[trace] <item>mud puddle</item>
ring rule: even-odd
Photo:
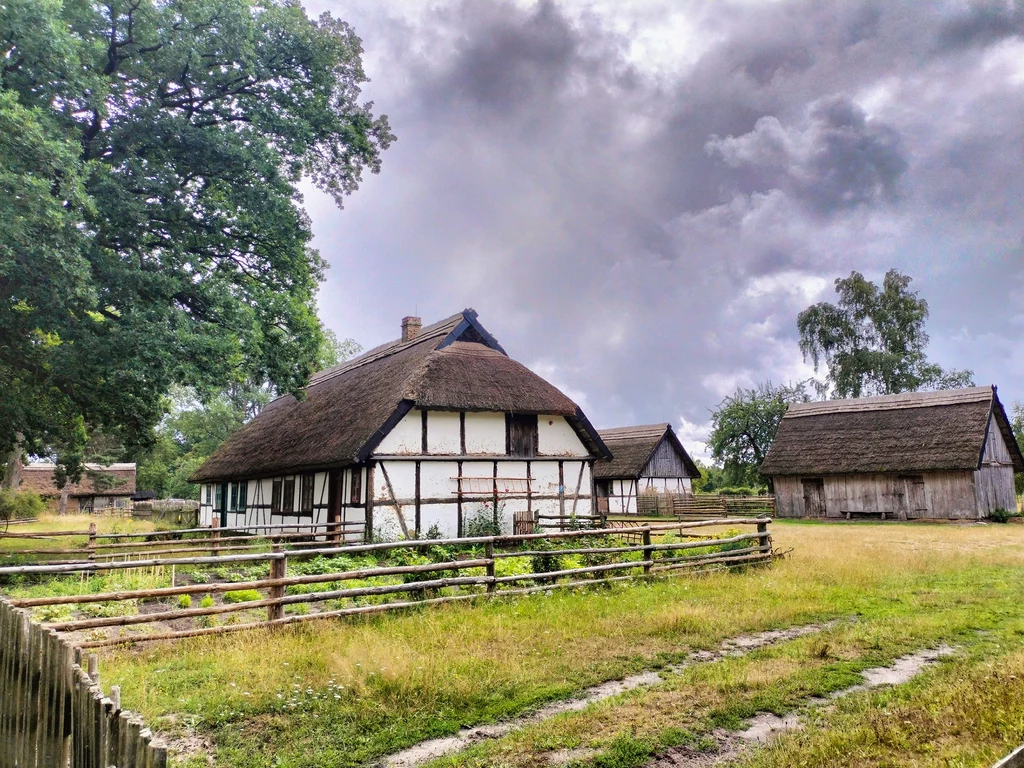
[[[544,721],[559,714],[581,710],[589,705],[631,690],[651,686],[662,682],[664,675],[677,673],[695,663],[706,663],[729,657],[742,656],[754,650],[825,630],[835,626],[837,621],[769,631],[727,639],[715,651],[696,651],[681,663],[603,683],[584,690],[579,696],[551,703],[525,716],[496,724],[466,728],[451,736],[425,741],[381,760],[376,764],[385,768],[414,768],[433,759],[458,752],[478,742],[502,737],[520,728]]]
[[[822,712],[830,711],[832,701],[857,692],[890,685],[896,685],[908,682],[940,658],[954,653],[955,649],[945,644],[902,657],[887,667],[870,668],[861,672],[865,682],[832,693],[827,697],[812,697],[801,710],[789,713],[781,717],[772,713],[761,713],[748,721],[744,730],[731,732],[718,730],[711,735],[719,745],[716,752],[698,752],[686,747],[671,749],[649,762],[646,768],[706,768],[724,765],[739,757],[743,751],[759,744],[765,744],[778,735],[802,727],[801,715],[812,709]]]

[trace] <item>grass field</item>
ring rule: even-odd
[[[788,712],[803,707],[811,696],[845,688],[861,679],[858,671],[944,641],[958,652],[904,686],[845,696],[832,711],[811,716],[809,726],[739,758],[747,765],[986,765],[1024,739],[1024,611],[1024,525],[825,524],[793,522],[773,524],[776,547],[794,550],[774,567],[567,593],[558,592],[476,606],[458,606],[346,623],[316,622],[286,631],[245,633],[109,652],[100,660],[104,685],[120,684],[125,705],[143,713],[150,725],[192,747],[179,762],[205,766],[208,745],[221,766],[359,766],[427,738],[451,733],[461,727],[510,717],[602,681],[680,660],[695,649],[714,649],[723,639],[765,629],[839,620],[820,633],[734,658],[665,675],[661,684],[615,697],[438,761],[439,765],[541,766],[562,755],[577,765],[639,766],[670,745],[688,744],[697,750],[710,748],[715,730],[733,728],[758,711]]]

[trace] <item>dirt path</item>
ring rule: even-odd
[[[741,656],[757,649],[831,628],[838,622],[829,622],[769,631],[726,639],[716,651],[698,651],[691,654],[686,661],[657,670],[646,671],[621,679],[600,684],[584,690],[579,696],[549,704],[525,716],[500,723],[464,729],[451,736],[425,741],[381,760],[376,764],[385,768],[414,768],[433,759],[455,753],[481,741],[499,738],[517,729],[546,720],[562,713],[580,710],[591,704],[627,691],[658,684],[663,680],[662,675],[677,673],[695,663],[707,663],[728,657]]]
[[[686,747],[673,748],[660,755],[647,764],[646,768],[708,768],[712,766],[723,766],[737,759],[745,751],[767,742],[781,733],[799,729],[802,725],[801,715],[813,708],[827,712],[831,707],[830,702],[853,693],[887,685],[897,685],[909,681],[941,657],[954,653],[955,649],[945,644],[933,649],[928,649],[899,658],[891,666],[867,669],[861,672],[865,682],[832,693],[826,698],[813,698],[800,710],[781,717],[771,713],[761,713],[748,722],[742,731],[717,730],[710,735],[719,743],[716,752],[699,752]]]

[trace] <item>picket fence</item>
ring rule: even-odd
[[[57,632],[30,621],[29,613],[0,598],[0,768],[162,768],[167,765],[167,748],[158,743],[140,717],[120,708],[120,693],[115,685],[107,697],[100,688],[96,656],[87,657],[88,670],[82,668],[82,652],[58,636]]]

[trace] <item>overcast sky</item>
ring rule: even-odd
[[[907,273],[930,306],[930,356],[943,366],[974,369],[978,384],[997,383],[1004,403],[1024,398],[1024,3],[858,2],[489,2],[395,3],[306,0],[311,14],[327,10],[353,24],[365,46],[366,95],[389,118],[398,140],[342,211],[313,190],[306,197],[319,251],[331,265],[318,302],[327,326],[370,347],[397,336],[401,316],[418,313],[426,324],[471,305],[508,352],[575,398],[598,427],[671,420],[694,453],[701,454],[709,410],[738,386],[803,379],[812,374],[797,349],[796,313],[815,301],[834,299],[833,280],[855,269],[878,281],[890,267]]]

